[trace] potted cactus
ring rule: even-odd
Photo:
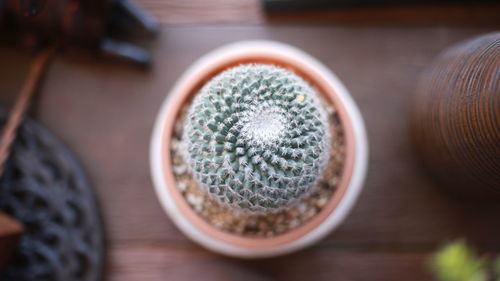
[[[344,219],[360,192],[366,171],[367,159],[367,143],[362,119],[348,92],[330,71],[313,58],[299,50],[284,44],[266,41],[251,41],[232,44],[213,51],[201,58],[186,71],[171,91],[158,116],[152,137],[151,150],[151,167],[154,184],[161,203],[175,224],[190,238],[213,251],[232,256],[250,258],[275,256],[300,249],[325,236]]]

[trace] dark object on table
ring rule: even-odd
[[[159,24],[128,0],[7,0],[0,3],[0,29],[2,36],[9,38],[16,44],[20,44],[27,47],[36,49],[52,44],[58,45],[64,50],[69,48],[106,56],[135,62],[147,66],[150,62],[150,54],[142,48],[122,40],[140,39],[153,36],[158,32]]]
[[[457,195],[466,196],[467,200],[500,198],[500,32],[482,36],[455,46],[443,52],[425,72],[420,82],[414,118],[412,126],[414,143],[420,157],[428,170],[439,183]]]
[[[491,0],[419,0],[369,0],[263,0],[264,6],[266,10],[285,10],[308,9],[316,9],[350,7],[360,7],[364,6],[379,7],[385,5],[431,4],[456,3],[465,3],[492,2],[496,2]]]
[[[17,248],[19,242],[19,238],[23,230],[22,225],[16,220],[2,212],[0,212],[0,277],[2,273],[5,266],[11,259],[13,253]]]
[[[52,135],[33,121],[26,119],[20,128],[9,159],[6,164],[3,176],[0,181],[0,210],[15,218],[24,224],[25,231],[20,240],[20,245],[11,262],[0,277],[2,281],[12,280],[19,281],[27,280],[76,281],[94,281],[102,279],[103,259],[103,230],[98,206],[92,190],[82,170],[70,152]],[[5,120],[5,115],[1,119],[2,127]]]

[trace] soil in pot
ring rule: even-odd
[[[313,192],[289,208],[278,212],[264,215],[245,212],[236,212],[222,205],[207,194],[200,188],[190,172],[187,164],[182,156],[182,148],[181,144],[184,125],[190,102],[184,105],[177,119],[172,137],[171,147],[172,165],[177,185],[190,207],[202,218],[212,226],[222,231],[238,235],[252,237],[271,237],[286,233],[300,226],[308,221],[321,211],[335,192],[341,177],[345,158],[345,144],[343,131],[339,117],[334,107],[323,99],[322,102],[328,114],[328,119],[331,137],[330,158],[324,175]]]

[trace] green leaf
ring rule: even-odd
[[[438,280],[443,281],[486,281],[487,277],[485,265],[486,261],[482,258],[478,257],[474,251],[462,240],[459,240],[448,244],[441,248],[431,259],[431,268]]]
[[[493,265],[493,271],[497,278],[497,281],[500,281],[500,255],[495,261]]]

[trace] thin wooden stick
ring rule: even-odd
[[[16,101],[14,106],[11,111],[1,136],[0,143],[0,177],[3,173],[5,163],[9,156],[11,146],[15,139],[17,130],[20,125],[27,110],[30,104],[31,99],[36,91],[36,88],[40,81],[47,67],[48,63],[55,53],[55,48],[48,48],[39,52],[31,64],[28,75]]]

